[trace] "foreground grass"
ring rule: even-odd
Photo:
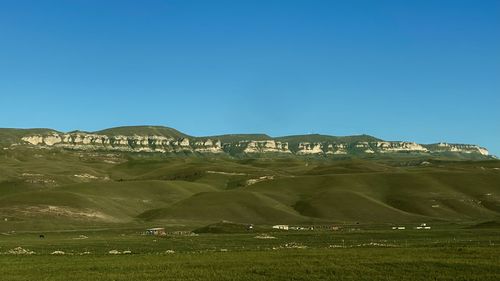
[[[288,249],[269,251],[225,252],[184,253],[176,254],[145,254],[114,256],[104,255],[74,256],[0,256],[0,275],[2,280],[158,280],[483,280],[500,280],[500,264],[497,259],[499,253],[498,248],[470,247],[468,248],[371,248],[349,249]]]
[[[256,233],[232,234],[205,234],[198,236],[171,236],[164,238],[139,235],[136,230],[113,230],[86,232],[66,232],[46,233],[46,239],[39,239],[37,233],[20,233],[0,237],[0,261],[0,280],[10,281],[25,280],[142,280],[330,280],[500,280],[500,240],[497,229],[484,230],[444,228],[438,231],[382,231],[376,230],[353,232],[269,232],[275,239],[255,239]],[[35,255],[11,255],[6,252],[16,247],[21,247],[34,251]],[[126,255],[109,255],[109,250],[132,251]],[[62,256],[50,255],[56,250],[66,252]],[[87,239],[74,239],[84,235]]]

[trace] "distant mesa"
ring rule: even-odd
[[[0,129],[0,144],[72,149],[81,150],[102,150],[132,152],[170,153],[215,154],[238,156],[262,154],[304,156],[338,157],[355,156],[393,155],[404,154],[426,155],[430,156],[443,154],[465,158],[490,158],[488,149],[472,144],[452,144],[446,143],[426,144],[404,141],[386,141],[367,135],[344,136],[340,137],[314,134],[279,137],[273,137],[263,134],[235,134],[200,137],[193,137],[171,128],[158,126],[131,126],[106,129],[95,132],[88,132],[76,131],[65,133],[49,129]]]

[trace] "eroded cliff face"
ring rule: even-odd
[[[22,137],[22,141],[35,145],[42,145],[52,147],[59,147],[86,150],[110,150],[119,151],[142,152],[158,152],[165,153],[170,152],[193,151],[204,153],[223,153],[221,141],[214,141],[209,139],[192,142],[187,138],[176,139],[162,136],[124,136],[120,135],[114,136],[80,133],[72,134],[53,134],[44,136],[38,135]]]
[[[285,143],[272,140],[256,141],[248,140],[250,141],[239,141],[236,146],[241,149],[243,153],[251,154],[254,153],[291,153],[288,147],[288,143]],[[226,148],[230,148],[232,144],[225,144]]]
[[[488,150],[486,148],[480,147],[476,145],[466,144],[453,144],[443,143],[439,143],[435,145],[431,145],[433,146],[432,152],[456,152],[469,154],[473,153],[477,153],[486,156],[490,155],[489,154]]]
[[[355,154],[360,155],[399,153],[416,153],[421,154],[444,153],[453,153],[476,154],[484,156],[489,156],[488,150],[477,145],[440,143],[428,145],[423,145],[412,142],[390,142],[386,141],[341,143],[333,142],[300,142],[293,144],[272,140],[249,140],[224,143],[220,140],[209,138],[176,138],[161,136],[143,136],[137,135],[129,136],[119,135],[111,136],[88,133],[68,133],[64,134],[52,133],[44,135],[31,135],[22,137],[22,143],[36,146],[55,147],[84,150],[104,150],[138,152],[156,152],[160,153],[181,152],[207,153],[248,154],[267,154],[324,155],[338,156]]]
[[[377,142],[376,145],[376,149],[383,153],[388,152],[428,152],[429,150],[423,146],[419,144],[412,142]]]
[[[300,142],[298,146],[298,150],[297,150],[296,154],[300,155],[315,154],[320,154],[324,153],[323,146],[325,146],[320,143],[314,143],[304,142]]]

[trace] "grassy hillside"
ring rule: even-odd
[[[307,219],[302,217],[290,207],[259,193],[240,191],[228,191],[224,192],[207,192],[196,194],[169,207],[160,209],[149,210],[138,217],[150,220],[159,219],[176,219],[213,221],[227,220],[245,223],[255,223],[260,224],[279,223],[283,221],[294,222],[307,221]]]
[[[160,126],[125,126],[121,127],[116,127],[94,132],[93,133],[106,135],[110,136],[121,135],[129,136],[134,135],[150,135],[171,137],[176,138],[180,138],[187,137],[187,135],[176,130],[172,128]]]
[[[315,134],[309,134],[307,135],[298,135],[286,136],[275,138],[278,140],[288,142],[294,144],[300,142],[336,142],[341,143],[362,142],[368,142],[379,141],[381,140],[373,136],[365,135],[343,136],[335,136]]]
[[[254,140],[259,141],[266,140],[270,140],[273,138],[265,134],[228,134],[224,135],[219,135],[207,137],[213,139],[218,139],[225,143],[232,143],[242,141]]]
[[[0,218],[8,219],[0,224],[0,230],[25,229],[57,226],[58,228],[121,224],[150,224],[155,222],[203,225],[225,220],[241,223],[263,224],[366,223],[373,224],[435,221],[470,222],[498,221],[500,217],[500,161],[426,161],[416,158],[392,158],[374,160],[350,159],[340,160],[297,158],[276,158],[236,159],[224,157],[188,157],[125,153],[91,152],[16,147],[0,151]]]
[[[22,137],[30,135],[42,134],[43,135],[49,134],[54,132],[58,133],[57,131],[50,129],[43,128],[27,129],[4,128],[0,128],[0,146],[5,146],[16,143],[19,143]]]

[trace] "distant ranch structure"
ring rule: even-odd
[[[289,230],[289,225],[274,225],[272,228],[274,229],[283,230]]]
[[[395,230],[404,230],[407,228],[403,226],[393,226],[392,229]]]
[[[428,227],[426,223],[423,223],[419,226],[415,227],[415,229],[420,230],[430,230],[431,228],[429,225]]]
[[[146,230],[146,235],[159,236],[165,236],[166,234],[165,228],[151,228]]]

